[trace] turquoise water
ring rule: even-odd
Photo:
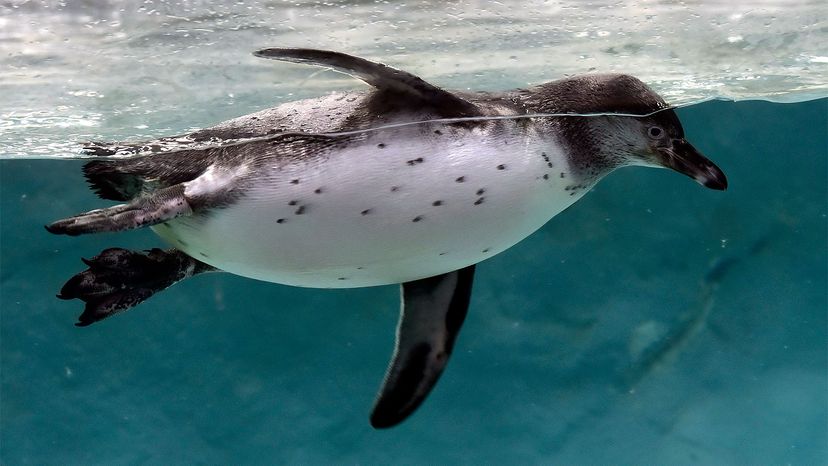
[[[6,160],[0,162],[1,254],[2,464],[161,464],[374,463],[737,464],[825,464],[828,394],[826,358],[828,166],[828,100],[794,104],[711,102],[679,110],[690,140],[727,172],[731,187],[725,192],[710,191],[671,171],[630,168],[613,174],[582,200],[522,243],[479,266],[470,312],[445,375],[420,411],[395,430],[371,430],[366,418],[391,351],[398,304],[396,287],[332,291],[293,288],[218,274],[199,277],[175,286],[131,311],[85,329],[72,326],[80,305],[53,298],[65,279],[84,267],[79,260],[107,247],[146,248],[162,245],[149,231],[68,238],[49,235],[41,225],[63,216],[102,205],[84,186],[78,161]]]

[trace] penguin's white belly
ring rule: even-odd
[[[265,169],[231,205],[190,217],[184,217],[153,227],[156,232],[171,244],[199,260],[226,271],[251,278],[303,287],[344,288],[399,283],[441,274],[480,262],[514,245],[578,199],[585,189],[573,189],[569,167],[558,147],[533,137],[507,138],[472,130],[463,138],[434,136],[430,142],[403,132],[370,134],[364,141],[305,160],[287,161]]]

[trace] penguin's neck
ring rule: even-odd
[[[544,84],[530,90],[519,91],[513,95],[513,100],[520,103],[526,113],[547,113],[572,115],[566,116],[547,117],[537,120],[542,132],[554,135],[555,139],[564,147],[569,159],[569,165],[582,184],[593,185],[605,176],[616,169],[629,164],[628,155],[621,150],[627,146],[622,139],[623,125],[617,125],[619,117],[605,116],[580,116],[591,113],[597,113],[594,103],[590,103],[580,87],[573,86],[574,80],[563,80]]]
[[[542,124],[546,126],[545,130],[554,135],[566,152],[573,175],[584,185],[591,186],[616,169],[628,165],[628,157],[621,149],[627,147],[616,135],[614,126],[610,120],[605,117],[590,117],[569,116],[565,117],[551,117]]]

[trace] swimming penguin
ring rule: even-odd
[[[624,74],[580,75],[508,92],[448,92],[404,71],[342,53],[308,49],[269,48],[253,53],[258,57],[321,66],[347,73],[371,85],[371,90],[347,92],[288,103],[182,136],[140,144],[94,144],[85,150],[100,157],[84,165],[84,174],[98,196],[123,203],[60,220],[45,227],[54,234],[74,235],[149,227],[174,248],[141,252],[111,248],[84,262],[89,268],[68,280],[57,296],[86,302],[77,325],[85,326],[132,307],[181,280],[207,271],[224,271],[251,278],[302,287],[347,288],[401,283],[402,303],[394,352],[370,419],[374,428],[396,426],[420,405],[443,372],[469,306],[475,265],[519,242],[583,196],[597,182],[618,167],[637,165],[671,168],[712,189],[724,190],[728,184],[722,171],[687,142],[679,119],[665,101],[638,79]]]

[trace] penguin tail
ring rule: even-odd
[[[127,161],[117,160],[97,160],[85,164],[83,168],[84,175],[92,190],[100,197],[104,199],[122,201],[130,200],[142,192],[144,185],[144,177],[132,168],[136,168]]]
[[[128,201],[149,192],[189,181],[199,176],[213,163],[213,156],[209,148],[204,149],[185,149],[163,153],[131,156],[126,158],[103,158],[90,161],[84,165],[83,172],[92,190],[101,198],[119,201]]]

